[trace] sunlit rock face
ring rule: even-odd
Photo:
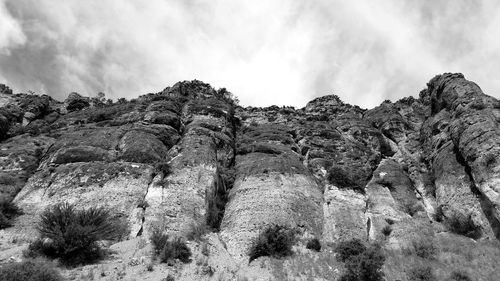
[[[96,274],[95,279],[117,279],[125,273],[129,279],[159,280],[170,273],[177,280],[314,280],[334,280],[341,277],[345,265],[336,259],[334,248],[340,242],[355,238],[367,243],[378,244],[384,249],[386,260],[382,269],[388,280],[407,280],[408,268],[427,261],[410,253],[415,241],[428,240],[438,251],[433,258],[432,269],[438,280],[447,280],[455,270],[464,270],[476,280],[499,280],[500,230],[500,101],[484,94],[478,86],[461,75],[447,73],[433,78],[419,94],[395,102],[387,101],[369,110],[346,104],[334,95],[316,98],[300,109],[274,106],[263,108],[237,106],[231,94],[224,89],[217,90],[198,80],[180,82],[157,93],[147,94],[133,100],[106,101],[104,97],[88,98],[72,92],[64,102],[32,94],[14,94],[6,85],[0,85],[0,194],[2,200],[13,201],[24,213],[14,219],[13,226],[0,231],[0,263],[22,258],[22,252],[36,236],[40,212],[63,201],[73,204],[78,208],[97,206],[108,208],[115,219],[124,221],[128,224],[125,240],[108,242],[117,253],[106,258],[105,262],[114,268],[104,275]],[[192,262],[184,265],[157,264],[154,271],[128,265],[151,260],[153,256],[148,241],[155,230],[184,239],[193,239],[187,243],[193,253]],[[263,256],[249,261],[253,246],[265,229],[276,225],[291,228],[295,234],[291,256],[278,258]],[[94,271],[98,265],[68,270],[63,273],[69,277]],[[319,253],[305,246],[313,239],[318,239],[322,247]]]

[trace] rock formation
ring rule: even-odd
[[[181,82],[158,93],[144,95],[134,100],[107,103],[72,93],[64,103],[45,95],[15,94],[5,85],[0,86],[0,196],[20,207],[24,213],[15,219],[13,226],[0,231],[0,262],[21,258],[23,249],[36,237],[36,224],[42,211],[49,206],[62,202],[72,203],[79,207],[104,206],[111,209],[116,218],[126,219],[129,226],[128,239],[110,246],[116,253],[99,264],[84,267],[85,274],[101,269],[107,273],[95,279],[115,280],[123,270],[129,279],[160,280],[170,274],[178,280],[336,280],[343,272],[343,264],[336,259],[333,250],[336,243],[354,238],[382,244],[387,258],[383,270],[388,280],[407,280],[407,267],[430,262],[407,253],[415,242],[424,239],[431,242],[439,251],[431,265],[439,280],[444,280],[455,270],[466,270],[474,280],[499,280],[500,230],[500,101],[484,94],[476,84],[465,79],[463,75],[446,73],[433,78],[416,98],[410,97],[394,102],[386,101],[376,108],[367,110],[344,103],[335,95],[316,98],[300,109],[273,106],[264,108],[238,106],[229,92],[215,89],[198,80]],[[195,228],[205,229],[202,240],[187,242],[194,253],[194,261],[186,265],[158,265],[156,270],[149,272],[140,264],[152,257],[147,238],[158,227],[171,235],[183,237]],[[265,227],[283,224],[299,233],[291,256],[281,259],[261,257],[249,263],[249,249]],[[306,242],[318,238],[323,250],[316,252],[306,249]],[[79,280],[83,274],[76,269],[64,269],[67,277]],[[202,269],[211,267],[210,275]]]

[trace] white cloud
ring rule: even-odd
[[[39,0],[0,0],[0,73],[11,86],[21,91],[29,89],[45,92],[61,100],[72,90],[91,95],[103,90],[110,97],[133,97],[149,92],[155,92],[180,80],[200,79],[217,87],[225,87],[237,95],[244,105],[294,105],[300,107],[315,96],[335,93],[348,102],[367,107],[374,106],[386,98],[394,99],[417,94],[435,74],[450,71],[463,72],[468,78],[477,82],[487,93],[498,97],[500,82],[496,77],[500,67],[495,61],[500,61],[499,47],[499,4],[494,0],[470,2],[465,0],[449,1],[354,1],[328,0],[303,2],[288,0],[259,1],[211,0],[150,0],[146,1],[128,0],[67,0],[63,1]]]
[[[5,4],[5,0],[0,0],[0,55],[9,55],[9,48],[24,44],[26,39],[24,34],[19,24],[10,14],[7,10]]]

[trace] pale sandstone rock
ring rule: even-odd
[[[343,190],[331,185],[327,185],[324,193],[323,212],[324,217],[323,238],[324,242],[334,242],[351,239],[353,238],[366,239],[367,235],[366,224],[367,219],[365,214],[366,210],[366,200],[364,195],[352,190]]]
[[[321,235],[322,229],[322,195],[315,181],[304,175],[284,175],[271,173],[267,176],[249,176],[244,179],[238,179],[230,193],[229,200],[221,227],[221,235],[230,253],[238,259],[244,259],[254,239],[267,227],[277,224],[292,226],[317,235]]]
[[[73,163],[59,166],[48,176],[42,172],[37,173],[31,177],[27,184],[13,201],[25,212],[19,219],[19,227],[25,231],[33,232],[40,213],[47,207],[58,203],[67,202],[75,204],[79,208],[85,208],[91,206],[102,206],[110,209],[113,214],[124,218],[130,222],[131,229],[135,230],[138,223],[133,211],[146,194],[153,170],[149,165],[136,165],[128,163],[113,163],[93,162],[91,163]]]
[[[147,238],[149,233],[156,227],[167,232],[181,236],[189,228],[190,224],[205,223],[206,204],[205,201],[206,190],[210,189],[211,185],[215,184],[216,176],[216,170],[214,166],[197,166],[195,167],[188,167],[174,171],[171,175],[164,179],[164,183],[159,184],[158,181],[153,182],[149,188],[145,198],[148,205],[145,212],[145,219],[144,234]]]
[[[482,93],[478,86],[457,74],[444,74],[433,79],[418,98],[406,98],[368,110],[346,104],[334,95],[314,99],[303,110],[290,107],[236,108],[234,115],[232,106],[210,86],[199,81],[181,82],[157,94],[147,94],[122,108],[111,119],[96,123],[92,122],[92,108],[86,108],[85,98],[79,97],[81,110],[67,113],[64,104],[44,97],[14,94],[0,111],[2,118],[0,132],[5,138],[27,133],[38,137],[17,136],[0,144],[0,176],[7,183],[19,172],[24,179],[15,179],[15,189],[0,181],[1,192],[14,195],[24,185],[15,200],[26,213],[15,220],[15,226],[0,232],[0,241],[19,241],[21,245],[37,236],[33,227],[42,208],[60,202],[75,202],[79,208],[98,205],[110,207],[117,215],[128,218],[132,237],[148,238],[153,227],[162,226],[168,234],[183,236],[192,223],[203,224],[208,208],[207,194],[220,185],[221,170],[236,166],[236,180],[227,204],[220,233],[205,234],[211,252],[208,258],[200,254],[201,240],[187,243],[194,253],[192,264],[156,265],[153,272],[145,271],[142,260],[150,254],[134,240],[121,242],[112,246],[120,251],[106,262],[113,268],[106,277],[111,280],[126,277],[157,281],[170,273],[178,280],[208,280],[216,278],[231,280],[247,277],[254,280],[334,280],[340,277],[343,265],[335,261],[330,243],[355,237],[383,241],[386,249],[400,251],[414,239],[425,237],[446,248],[452,240],[437,239],[437,234],[450,235],[445,219],[456,214],[469,215],[482,232],[478,244],[499,237],[499,142],[500,102]],[[248,264],[248,248],[262,229],[276,223],[289,225],[302,231],[290,257],[279,259],[262,257]],[[327,182],[331,166],[340,167],[349,176],[353,186],[337,187]],[[394,262],[404,261],[406,256],[397,253],[388,259],[386,270],[388,280],[407,278]],[[319,254],[304,248],[305,242],[314,236],[322,242],[323,250]],[[22,249],[9,242],[2,244],[2,249],[13,249],[9,256],[21,256]],[[169,160],[172,174],[165,174],[153,167]],[[439,268],[440,277],[447,278],[452,268]],[[494,265],[494,251],[485,251],[484,256]],[[209,266],[217,269],[213,278],[205,274]],[[482,281],[490,273],[485,266],[479,276]],[[444,223],[437,221],[438,210],[443,210]],[[389,226],[393,231],[384,237],[380,231]],[[489,264],[483,258],[476,258],[473,263]],[[98,267],[86,266],[83,271],[90,273]],[[123,269],[124,264],[141,264]],[[439,264],[447,261],[438,256]],[[458,254],[453,259],[461,262]]]

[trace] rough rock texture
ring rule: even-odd
[[[107,206],[117,218],[126,219],[129,227],[127,239],[109,246],[116,252],[98,264],[75,269],[63,269],[65,276],[77,280],[92,279],[112,280],[123,279],[160,280],[170,274],[178,280],[331,280],[339,279],[344,265],[336,259],[333,250],[336,243],[353,238],[382,244],[387,259],[383,268],[387,280],[406,280],[409,268],[419,265],[432,267],[437,280],[446,280],[454,270],[465,270],[476,280],[499,280],[500,230],[500,101],[484,94],[478,86],[461,75],[447,73],[433,78],[417,98],[410,97],[394,102],[386,101],[379,106],[369,110],[346,104],[334,95],[316,98],[300,109],[273,106],[264,108],[239,107],[226,89],[216,90],[201,81],[180,82],[158,93],[147,94],[130,101],[106,102],[72,93],[63,104],[45,95],[15,94],[5,85],[0,85],[0,197],[18,205],[25,212],[14,220],[14,226],[0,230],[0,262],[19,259],[28,242],[36,238],[36,224],[42,209],[60,202],[73,202],[78,207]],[[191,263],[170,265],[153,262],[155,270],[147,271],[145,266],[153,261],[148,237],[155,228],[174,236],[188,237],[195,232],[201,232],[202,239],[187,242],[193,254]],[[291,257],[279,258],[260,257],[249,263],[248,252],[263,229],[276,224],[289,226],[298,232]],[[408,253],[415,243],[424,239],[438,249],[433,261]],[[323,247],[319,253],[305,247],[311,238],[318,238]]]

